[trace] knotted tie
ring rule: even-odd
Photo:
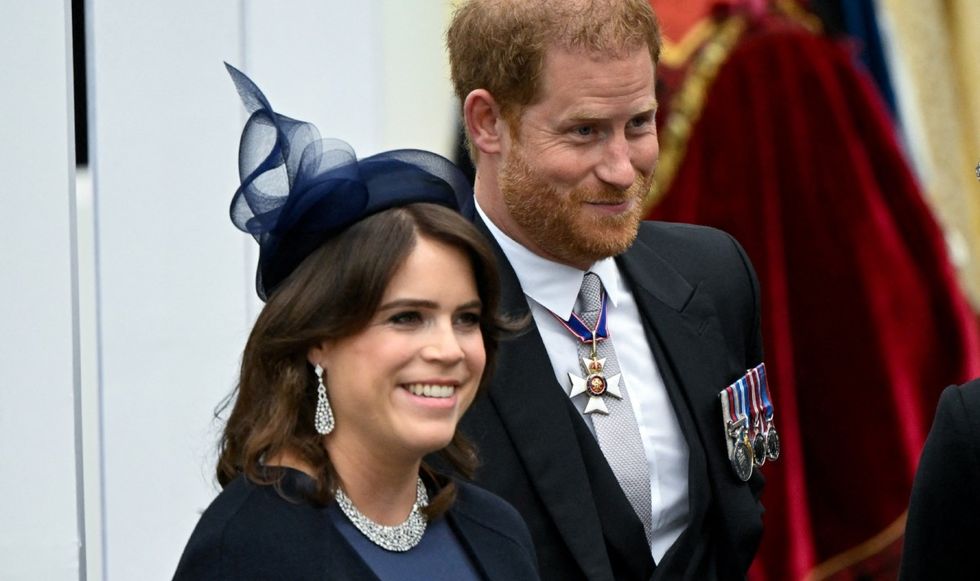
[[[619,385],[622,400],[608,393],[602,396],[609,413],[590,413],[599,446],[630,503],[643,524],[648,542],[652,534],[652,517],[649,469],[638,426],[624,379],[620,376]],[[595,329],[602,305],[602,286],[598,275],[588,271],[584,278],[578,299],[581,311],[578,315],[590,329]],[[622,372],[610,337],[597,343],[596,347],[598,359],[605,359],[603,374],[608,379]],[[579,358],[590,359],[593,347],[588,343],[579,343]]]

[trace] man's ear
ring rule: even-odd
[[[473,146],[482,154],[493,155],[501,152],[503,135],[508,125],[501,115],[500,107],[490,92],[484,89],[476,89],[468,94],[463,105],[463,113],[468,135]]]

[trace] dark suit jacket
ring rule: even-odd
[[[480,397],[463,420],[463,430],[478,446],[482,465],[475,482],[510,501],[526,520],[537,548],[541,578],[554,580],[667,579],[743,579],[760,541],[762,508],[758,498],[764,481],[757,472],[747,484],[738,480],[729,464],[718,393],[762,360],[757,279],[743,250],[729,235],[714,229],[688,225],[644,222],[634,245],[616,260],[639,307],[654,356],[691,451],[689,469],[691,511],[689,528],[657,565],[653,563],[642,527],[586,425],[556,379],[548,355],[534,323],[525,334],[502,342],[488,397]],[[504,311],[520,316],[530,310],[518,281],[501,250],[494,244],[501,263]],[[476,217],[473,221],[490,237],[485,225]]]
[[[900,577],[902,581],[980,579],[980,378],[960,387],[948,386],[942,393],[931,430],[924,447],[913,485],[906,527]]]
[[[326,508],[314,506],[302,500],[300,490],[311,482],[309,477],[289,469],[283,482],[283,491],[291,500],[286,500],[272,486],[255,484],[240,476],[228,485],[203,514],[188,543],[174,577],[175,581],[266,580],[335,580],[366,581],[377,580],[376,575],[336,528]],[[448,522],[476,567],[486,579],[493,581],[537,580],[534,550],[526,528],[515,510],[502,500],[472,485],[459,483],[457,501],[446,514]]]

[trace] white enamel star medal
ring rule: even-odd
[[[609,412],[603,397],[608,394],[619,399],[623,398],[620,388],[621,374],[618,373],[608,378],[604,375],[605,358],[599,359],[597,351],[597,342],[609,337],[606,326],[606,296],[603,292],[600,296],[599,312],[593,327],[589,325],[574,311],[569,319],[563,319],[554,313],[551,313],[559,322],[567,330],[582,343],[590,346],[590,355],[581,359],[585,374],[584,378],[572,373],[568,373],[571,383],[570,399],[587,393],[588,399],[584,414],[599,413],[607,416]]]
[[[569,373],[572,386],[569,396],[573,398],[581,394],[588,393],[588,401],[584,413],[589,414],[597,412],[606,415],[610,413],[603,399],[604,395],[608,394],[619,399],[623,399],[619,386],[621,374],[616,374],[608,378],[604,375],[603,370],[606,359],[597,357],[595,338],[592,343],[592,352],[590,358],[582,358],[582,362],[587,374],[585,378]]]

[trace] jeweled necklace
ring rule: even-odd
[[[407,519],[403,523],[392,526],[386,526],[374,522],[360,512],[340,487],[336,489],[335,498],[341,510],[356,528],[373,543],[386,550],[397,552],[405,552],[416,546],[422,538],[427,526],[427,518],[420,510],[429,504],[428,494],[420,477],[417,482],[417,493],[416,500]]]

